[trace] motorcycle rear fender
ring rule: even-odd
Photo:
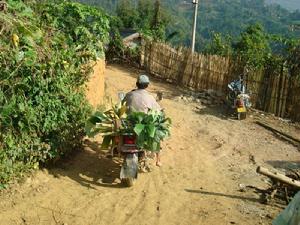
[[[230,84],[229,83],[227,87],[232,91],[234,91],[234,89],[231,83]]]
[[[135,154],[128,154],[126,155],[121,169],[120,176],[121,179],[128,178],[137,178],[138,172],[138,153],[133,153]]]

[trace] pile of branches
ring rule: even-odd
[[[300,169],[292,169],[288,170],[285,175],[280,173],[281,172],[273,171],[272,169],[272,172],[266,168],[258,167],[257,172],[262,174],[270,178],[271,182],[271,186],[266,190],[263,191],[263,194],[262,199],[264,203],[269,204],[273,202],[275,200],[279,201],[280,203],[287,204],[292,200],[298,191],[300,191]]]

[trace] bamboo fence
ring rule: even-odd
[[[174,83],[183,87],[188,87],[196,91],[211,89],[225,93],[227,92],[227,84],[238,77],[242,72],[244,68],[240,62],[229,57],[223,57],[212,55],[205,55],[196,53],[192,54],[190,50],[182,47],[175,49],[163,43],[149,42],[145,42],[142,47],[141,62],[142,66],[146,69],[148,73],[158,76],[166,81]],[[258,71],[252,72],[248,75],[247,88],[251,93],[252,102],[255,108],[271,113],[281,117],[286,117],[300,122],[300,80],[299,76],[294,76],[286,71],[283,66],[282,69],[266,68]]]

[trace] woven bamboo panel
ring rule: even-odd
[[[243,71],[242,63],[236,59],[212,55],[205,55],[196,53],[192,54],[190,50],[182,47],[175,49],[165,43],[145,42],[142,49],[141,63],[149,73],[159,77],[180,86],[191,88],[196,91],[211,89],[225,93],[228,91],[227,86],[229,82],[237,78]],[[288,117],[295,120],[300,121],[300,80],[299,76],[291,74],[284,70],[280,70],[272,68],[266,68],[259,70],[250,72],[247,81],[247,89],[251,92],[251,96],[254,107],[281,117]]]

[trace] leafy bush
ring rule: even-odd
[[[43,21],[46,25],[50,25],[58,29],[65,34],[66,38],[66,44],[71,45],[76,45],[76,51],[81,52],[81,58],[85,59],[86,56],[88,60],[92,59],[89,57],[104,57],[103,43],[108,42],[109,34],[108,36],[109,26],[109,17],[105,14],[99,9],[77,3],[61,1],[57,1],[57,3],[48,3],[44,4],[45,8],[42,14]]]
[[[268,35],[264,30],[263,26],[260,24],[253,24],[255,25],[250,25],[241,35],[240,40],[236,44],[235,49],[237,54],[241,57],[245,64],[251,68],[262,68],[265,64],[267,60],[271,53],[271,49],[269,45]]]
[[[121,36],[119,31],[120,27],[120,21],[119,19],[115,17],[111,17],[110,19],[111,31],[111,37],[108,44],[105,52],[106,60],[109,62],[115,61],[116,59],[121,60],[124,58],[125,51],[126,49],[124,45],[123,40]]]
[[[64,1],[54,5],[54,2],[38,3],[31,2],[26,4],[22,1],[7,0],[8,12],[0,12],[0,187],[15,177],[30,169],[38,167],[39,163],[58,157],[80,146],[84,131],[84,126],[90,107],[86,102],[83,85],[92,70],[90,61],[103,55],[103,43],[108,39],[108,20],[106,15],[93,8]]]
[[[223,35],[219,33],[212,33],[212,38],[211,42],[207,45],[204,51],[206,54],[219,55],[224,56],[228,56],[232,55],[233,51],[232,46],[232,41],[230,36],[228,35],[225,37],[221,36]]]

